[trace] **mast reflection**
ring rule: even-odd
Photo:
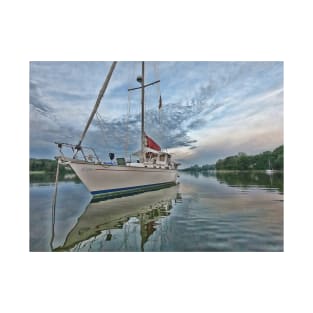
[[[62,245],[51,251],[91,251],[93,245],[97,245],[97,251],[120,251],[118,245],[127,245],[128,237],[128,232],[134,232],[136,229],[130,229],[130,222],[135,227],[140,227],[139,231],[140,237],[138,243],[134,249],[128,251],[144,251],[145,244],[157,228],[160,219],[169,215],[174,204],[181,201],[181,196],[178,192],[178,185],[172,187],[163,189],[156,191],[149,192],[97,202],[90,202],[82,215],[78,218],[77,222],[67,235]],[[121,237],[121,231],[124,230],[122,241],[114,235],[115,230],[120,230],[119,237]],[[111,250],[107,245],[112,243]]]

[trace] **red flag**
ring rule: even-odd
[[[145,134],[146,142],[146,147],[159,151],[161,151],[161,147],[151,138],[146,135]]]

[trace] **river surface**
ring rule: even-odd
[[[180,184],[170,188],[92,203],[90,194],[79,181],[60,181],[54,218],[51,207],[54,185],[47,177],[31,179],[30,188],[30,251],[191,251],[195,252],[206,251],[283,251],[283,173],[272,174],[243,172],[212,172],[191,174],[180,171]]]

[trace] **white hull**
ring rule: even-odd
[[[154,189],[160,187],[164,187],[176,184],[177,176],[177,171],[172,169],[125,166],[108,166],[100,164],[96,164],[70,159],[64,161],[70,165],[73,170],[93,196],[100,196],[112,194],[126,193]]]

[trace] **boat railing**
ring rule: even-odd
[[[63,151],[63,148],[67,148],[71,150],[72,154],[72,159],[76,159],[79,160],[83,159],[85,162],[94,163],[101,163],[101,161],[93,148],[84,146],[80,146],[67,143],[54,142],[57,144],[57,145],[62,157],[66,158],[66,157]]]

